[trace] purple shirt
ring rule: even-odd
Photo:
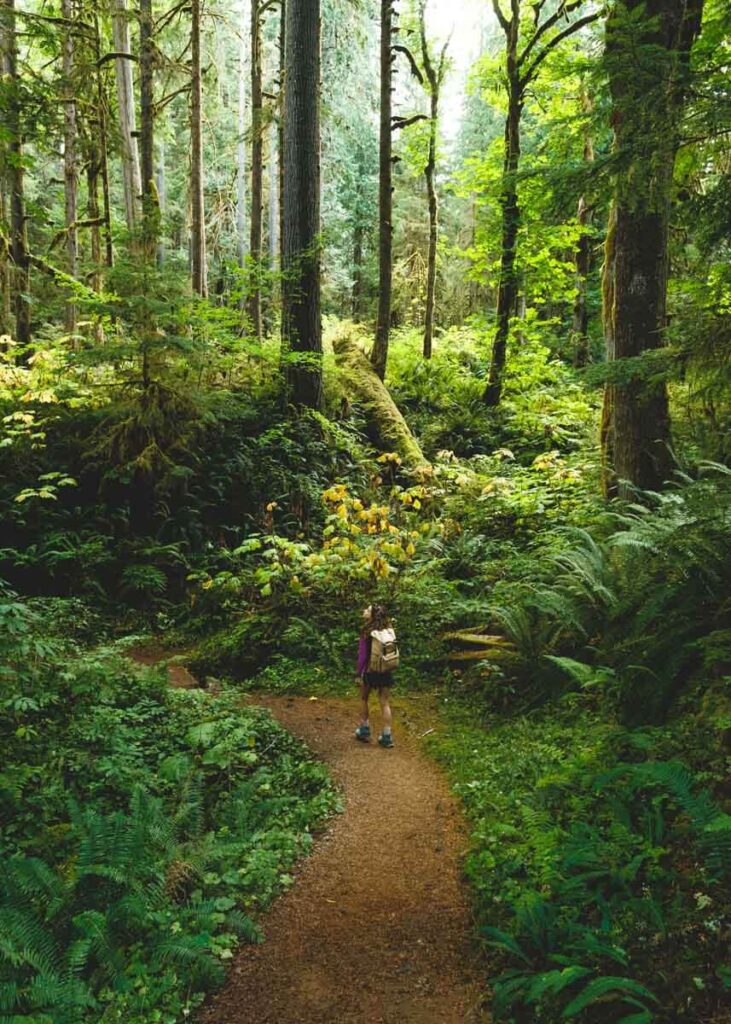
[[[369,661],[369,645],[370,636],[362,635],[361,634],[359,642],[357,664],[357,675],[362,676],[367,669]]]

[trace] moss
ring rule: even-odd
[[[386,387],[374,371],[361,346],[366,340],[363,330],[351,323],[341,323],[330,339],[335,353],[337,363],[345,379],[349,391],[363,409],[372,441],[380,450],[398,453],[407,471],[416,476],[430,475],[431,467]]]

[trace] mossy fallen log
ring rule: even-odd
[[[363,332],[354,324],[341,324],[333,334],[331,340],[337,363],[344,377],[350,393],[363,409],[371,439],[376,447],[385,452],[394,452],[401,458],[404,469],[413,476],[422,477],[430,475],[432,468],[387,389],[373,369],[361,345],[364,340]]]

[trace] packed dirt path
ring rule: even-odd
[[[202,1013],[202,1024],[467,1024],[487,1020],[480,1010],[480,975],[470,947],[471,921],[466,895],[460,880],[460,857],[467,843],[461,814],[436,766],[419,751],[419,738],[396,726],[394,750],[355,741],[356,701],[325,698],[255,696],[250,702],[266,706],[289,731],[303,739],[329,766],[343,794],[345,809],[316,842],[313,854],[300,863],[293,888],[277,900],[263,920],[265,943],[240,949],[224,989]]]

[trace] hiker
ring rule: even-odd
[[[363,742],[370,742],[370,732],[368,703],[371,690],[377,688],[381,707],[383,724],[382,731],[378,738],[379,746],[393,748],[392,727],[392,717],[389,698],[393,670],[399,665],[399,655],[395,633],[384,607],[374,603],[363,611],[363,626],[361,630],[358,653],[356,682],[359,686],[361,699],[361,722],[355,732],[356,738]]]

